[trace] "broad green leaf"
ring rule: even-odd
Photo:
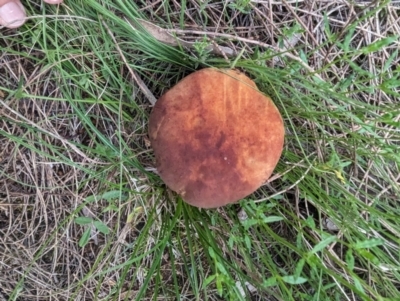
[[[366,259],[374,264],[379,265],[380,263],[379,259],[372,253],[367,250],[363,249],[361,249],[357,251],[360,255]]]
[[[108,201],[117,199],[121,198],[123,200],[127,199],[127,197],[125,194],[121,194],[121,191],[117,190],[112,190],[99,195],[93,195],[89,196],[86,198],[85,199],[86,202],[92,202],[97,201],[104,200]]]
[[[331,42],[332,42],[335,36],[336,35],[333,35],[331,30],[330,27],[330,22],[326,13],[323,14],[323,18],[324,30],[326,35],[330,43]]]
[[[298,276],[300,277],[293,276],[295,275],[291,275],[289,276],[283,276],[282,279],[285,282],[291,284],[302,284],[308,281],[309,280],[305,278]]]
[[[90,238],[91,230],[89,226],[84,232],[80,240],[79,241],[79,245],[80,247],[84,247],[88,242]]]
[[[310,252],[312,254],[316,253],[322,250],[337,239],[335,235],[331,235],[333,236],[329,236],[323,240],[318,243]]]
[[[370,248],[382,245],[383,244],[383,240],[381,239],[368,239],[370,240],[366,240],[355,243],[353,246],[356,249]]]
[[[93,223],[96,229],[100,232],[104,234],[109,234],[110,231],[108,227],[103,222],[99,221],[94,221],[94,223]]]
[[[210,257],[213,259],[216,259],[216,256],[214,251],[212,247],[209,247],[208,249]]]
[[[219,273],[220,271],[220,274],[226,275],[228,274],[226,268],[225,270],[225,266],[222,263],[217,261],[216,264],[216,268],[217,266]]]
[[[222,278],[220,275],[217,275],[216,279],[216,283],[217,289],[219,295],[222,296],[223,293]]]
[[[350,45],[351,41],[354,36],[354,34],[356,27],[354,26],[352,26],[349,30],[345,37],[344,41],[342,46],[344,51],[347,52],[350,50]]]
[[[269,277],[269,278],[264,280],[262,285],[265,287],[273,286],[276,285],[277,281],[276,277]]]
[[[350,270],[353,270],[354,269],[355,261],[354,257],[352,253],[352,251],[350,248],[346,253],[345,258],[347,265]]]
[[[111,211],[116,212],[118,212],[119,208],[115,205],[113,204],[108,205],[110,206],[105,207],[102,211],[103,213]]]
[[[122,194],[121,191],[117,190],[114,190],[106,192],[101,195],[101,199],[107,200],[107,201],[111,200],[118,199],[121,197],[122,199],[126,199],[126,195]]]
[[[295,276],[300,276],[301,273],[305,264],[305,259],[300,259],[296,266],[295,272]]]
[[[214,275],[212,275],[206,278],[204,282],[203,283],[202,289],[203,287],[203,289],[207,287],[216,277],[215,273]]]
[[[284,218],[280,216],[267,216],[269,217],[265,217],[262,219],[263,223],[268,223],[277,222],[283,220]]]
[[[233,235],[232,234],[229,238],[228,243],[229,248],[232,249],[234,244],[236,241],[236,237]]]
[[[388,37],[381,39],[378,41],[364,47],[361,50],[364,54],[368,54],[369,53],[378,51],[387,46],[398,40],[398,39],[397,35],[396,37]]]
[[[358,277],[354,276],[353,278],[354,284],[357,289],[363,293],[365,293],[364,290],[363,286]]]
[[[89,224],[93,222],[93,219],[89,217],[79,217],[75,218],[74,222],[80,225],[84,225]]]
[[[296,236],[296,245],[298,249],[302,249],[303,245],[303,233],[299,231]]]
[[[247,235],[244,237],[244,241],[247,248],[249,252],[251,251],[251,247],[252,245],[250,237]]]
[[[308,61],[307,57],[304,51],[300,49],[299,54],[300,59],[305,63],[306,63],[307,65]]]
[[[246,230],[247,229],[248,229],[254,225],[258,224],[260,222],[256,219],[247,219],[243,221],[242,222],[242,223]]]
[[[308,216],[306,220],[305,219],[305,223],[312,229],[315,229],[316,225],[315,224],[314,218],[312,216]]]
[[[94,195],[90,195],[92,196],[89,196],[85,198],[85,202],[90,203],[96,201],[98,198]]]
[[[382,72],[387,72],[388,70],[393,64],[394,59],[398,57],[398,51],[400,50],[396,49],[385,62]]]

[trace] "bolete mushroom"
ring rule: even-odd
[[[269,178],[277,164],[282,153],[284,138],[284,129],[282,117],[271,99],[260,92],[253,81],[242,73],[232,70],[219,70],[207,68],[191,74],[183,79],[160,98],[155,105],[150,115],[149,126],[150,141],[154,151],[158,173],[167,186],[181,195],[186,202],[194,206],[204,208],[213,208],[236,202],[254,192]]]

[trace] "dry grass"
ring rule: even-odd
[[[386,151],[399,146],[399,111],[392,111],[394,124],[382,121],[389,108],[399,109],[399,83],[393,80],[400,61],[398,40],[368,50],[368,46],[388,37],[400,36],[400,1],[237,1],[234,8],[233,2],[143,1],[138,10],[146,20],[193,44],[180,50],[186,53],[181,61],[172,62],[166,53],[164,61],[149,49],[141,48],[128,39],[134,32],[122,13],[107,2],[111,13],[120,17],[126,25],[110,24],[97,32],[100,48],[116,39],[120,48],[104,51],[103,59],[86,43],[95,31],[78,18],[63,22],[75,15],[94,20],[99,27],[108,14],[96,20],[99,7],[92,3],[84,10],[67,2],[60,10],[59,29],[74,25],[64,33],[52,33],[54,17],[49,18],[48,31],[49,50],[44,44],[46,39],[35,31],[27,32],[28,28],[39,29],[41,19],[33,19],[20,30],[2,30],[0,65],[0,300],[134,300],[140,297],[146,300],[156,296],[161,300],[177,300],[177,294],[184,300],[221,300],[214,285],[202,290],[202,282],[215,271],[206,246],[197,240],[200,234],[217,233],[215,240],[225,257],[250,280],[259,284],[272,275],[266,260],[258,257],[263,249],[280,269],[295,265],[299,254],[281,253],[294,258],[290,261],[278,255],[287,245],[279,236],[295,244],[301,223],[314,216],[316,221],[340,223],[337,239],[320,258],[323,268],[343,277],[339,280],[327,277],[321,280],[341,284],[331,296],[332,300],[363,300],[344,281],[352,282],[353,272],[346,270],[346,252],[351,242],[346,236],[353,214],[361,216],[360,233],[371,225],[374,235],[366,234],[366,238],[381,238],[388,242],[381,251],[389,257],[397,255],[400,235],[394,221],[385,217],[378,221],[369,207],[389,213],[397,208],[400,180],[397,155],[389,163]],[[297,69],[313,86],[299,85],[294,74],[292,88],[299,91],[298,99],[277,102],[285,116],[288,130],[287,153],[274,178],[251,197],[258,203],[280,196],[285,200],[277,211],[286,217],[296,219],[295,224],[275,223],[266,237],[277,239],[266,243],[257,230],[251,236],[256,250],[246,258],[241,255],[243,242],[231,250],[228,240],[239,219],[233,213],[240,210],[239,205],[231,210],[220,209],[205,217],[196,217],[199,212],[175,203],[154,173],[152,154],[146,135],[147,115],[151,108],[143,84],[157,97],[192,69],[207,65],[240,67],[254,75],[260,75],[255,66],[275,68],[279,79],[279,70]],[[348,182],[343,190],[361,203],[353,212],[335,212],[342,202],[328,205],[303,196],[321,188],[329,197],[341,182],[336,166],[329,166],[331,141],[336,143],[335,152],[352,163],[339,170]],[[396,269],[382,265],[382,273],[370,272],[360,262],[361,269],[354,272],[368,283],[365,294],[372,300],[384,291],[377,280],[393,283],[388,296],[399,281]],[[112,231],[107,237],[91,226],[91,239],[84,249],[78,245],[85,228],[73,221],[79,215],[102,221]],[[255,291],[248,287],[253,300],[283,300],[286,294],[303,301],[299,295],[273,288],[267,293],[258,287]],[[291,93],[287,86],[272,89],[261,76],[255,79],[261,87],[280,99]],[[309,250],[323,238],[317,227],[312,231],[305,230],[303,238]],[[335,94],[335,99],[343,99],[342,106],[331,98],[315,99],[314,83]],[[203,49],[208,45],[217,45],[233,49],[233,56],[211,54]],[[70,40],[71,48],[51,48],[56,38]],[[304,195],[298,184],[308,178],[317,178]],[[302,292],[313,294],[317,288],[304,285]],[[125,63],[111,61],[123,53],[127,56]],[[133,74],[126,61],[133,61],[138,73]],[[41,41],[31,46],[30,36]],[[201,228],[204,223],[210,223],[210,230]],[[294,153],[303,160],[290,160]],[[196,271],[200,280],[189,278]],[[154,54],[155,63],[146,62]],[[83,34],[73,40],[75,32]],[[39,7],[31,7],[37,14]],[[81,71],[82,78],[74,78]]]

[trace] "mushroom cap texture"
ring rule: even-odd
[[[156,166],[160,176],[169,188],[179,193],[186,202],[194,206],[204,208],[214,208],[235,202],[247,196],[256,190],[269,178],[277,164],[282,153],[284,140],[284,129],[282,117],[271,99],[260,93],[253,81],[245,75],[237,71],[206,68],[191,74],[183,79],[160,98],[155,105],[151,113],[149,123],[149,134],[156,160]]]

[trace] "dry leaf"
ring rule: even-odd
[[[136,20],[157,40],[163,43],[173,46],[179,46],[179,44],[176,38],[164,29],[150,22],[140,19]]]

